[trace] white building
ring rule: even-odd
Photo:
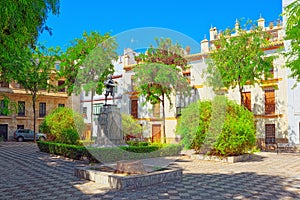
[[[288,113],[288,136],[289,142],[299,144],[300,142],[300,85],[299,83],[297,84],[296,80],[290,77],[291,72],[290,69],[286,69],[287,87],[287,99],[288,109],[287,107]],[[288,5],[294,1],[295,0],[283,0],[282,2],[283,10]],[[288,41],[284,41],[284,43],[285,51],[289,51],[290,46],[290,42]],[[286,22],[287,20],[285,16],[283,16],[283,23],[285,29]]]
[[[281,22],[267,24],[262,17],[257,20],[258,25],[271,35],[271,45],[264,48],[266,55],[273,54],[279,54],[273,63],[273,77],[267,80],[263,80],[258,84],[245,86],[243,94],[245,99],[245,106],[255,114],[256,121],[258,144],[263,147],[269,143],[284,143],[289,142],[300,143],[300,85],[292,89],[296,82],[295,80],[289,77],[291,71],[284,67],[285,63],[285,58],[277,51],[282,47],[288,48],[288,42],[284,41],[284,31],[285,19],[282,27]],[[124,55],[120,56],[118,61],[114,63],[117,70],[113,79],[119,83],[115,97],[115,103],[120,108],[122,113],[130,114],[139,121],[144,128],[143,136],[151,141],[163,141],[162,124],[162,105],[152,105],[148,103],[144,105],[145,100],[134,91],[133,70],[136,64],[134,56],[138,54],[130,49],[125,49]],[[177,138],[175,131],[177,123],[178,115],[181,109],[193,101],[211,99],[215,96],[211,88],[206,86],[205,79],[203,73],[207,67],[207,60],[208,54],[213,47],[213,41],[218,39],[219,33],[216,27],[210,29],[210,38],[201,41],[201,52],[187,55],[191,68],[183,72],[190,80],[190,85],[192,86],[191,97],[184,100],[174,96],[172,99],[174,105],[171,109],[168,102],[165,103],[165,114],[166,120],[165,124],[166,130],[166,139],[168,143],[176,142]],[[91,123],[90,114],[91,109],[90,98],[90,94],[86,95],[82,94],[81,98],[82,110],[86,117],[86,123]],[[94,113],[98,115],[100,107],[104,104],[105,95],[96,95],[94,98]],[[225,91],[225,95],[230,99],[240,102],[240,97],[238,89]],[[283,6],[287,5],[292,0],[283,0]],[[94,124],[94,135],[96,135],[96,125]]]

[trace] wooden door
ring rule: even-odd
[[[160,144],[161,140],[161,125],[159,124],[153,124],[152,127],[152,142],[159,142]]]

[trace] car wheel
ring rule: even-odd
[[[45,141],[45,137],[42,136],[40,137],[39,138],[40,141]]]
[[[19,142],[23,142],[24,140],[24,138],[22,137],[18,137],[17,140]]]

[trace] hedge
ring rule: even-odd
[[[38,146],[40,151],[52,154],[59,155],[73,159],[77,160],[81,160],[87,158],[91,162],[98,162],[96,161],[105,162],[114,162],[120,160],[128,160],[150,158],[155,157],[174,156],[178,155],[181,150],[181,145],[171,144],[165,145],[161,145],[139,146],[125,146],[106,148],[87,147],[74,145],[64,144],[52,142],[42,141],[37,141]]]

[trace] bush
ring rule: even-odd
[[[38,146],[40,150],[40,151],[52,154],[58,155],[62,155],[62,156],[77,160],[79,160],[83,159],[84,156],[89,157],[91,157],[85,147],[81,146],[65,144],[58,143],[52,142],[41,141],[37,141]]]
[[[142,126],[138,123],[139,122],[130,115],[122,113],[122,127],[123,135],[124,135],[126,139],[132,137],[140,137],[142,134],[142,130],[143,130]]]
[[[149,146],[150,142],[142,142],[134,140],[129,141],[125,142],[130,146]]]
[[[199,152],[200,150],[210,154],[224,156],[235,155],[239,155],[247,152],[254,147],[256,142],[255,129],[255,123],[253,113],[249,111],[245,108],[237,104],[233,101],[228,100],[223,97],[218,97],[212,101],[201,101],[190,105],[187,109],[183,110],[180,122],[177,128],[177,133],[181,134],[183,143],[185,147],[194,149]]]
[[[49,139],[50,140],[62,143],[69,144],[78,144],[79,136],[80,135],[82,135],[85,129],[84,121],[81,115],[78,113],[69,108],[61,107],[57,108],[53,112],[46,116],[40,127],[41,131],[44,133],[46,133]]]
[[[160,146],[150,145],[152,146],[139,146],[119,147],[103,148],[87,147],[75,145],[64,144],[52,142],[41,141],[37,141],[38,146],[40,151],[52,154],[59,155],[70,158],[78,160],[82,160],[85,156],[90,162],[98,162],[96,161],[105,162],[115,162],[121,160],[141,159],[154,157],[167,156],[174,156],[178,155],[181,150],[181,145],[164,145],[164,147]]]

